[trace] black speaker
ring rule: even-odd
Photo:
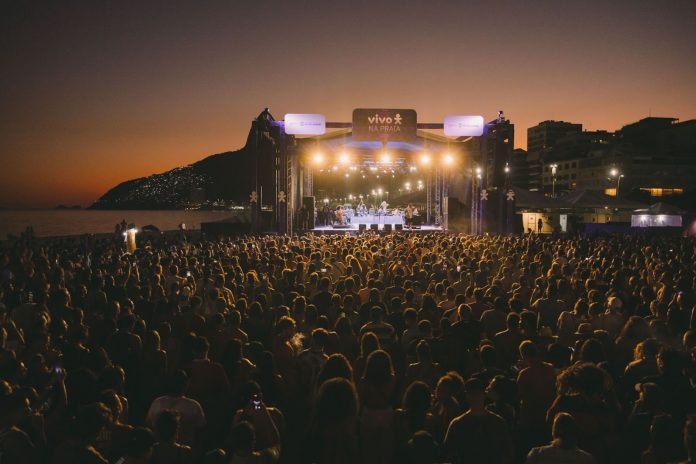
[[[384,224],[384,229],[383,227],[384,232],[391,232],[392,230],[392,224]]]
[[[379,227],[378,229],[378,224],[371,224],[370,227],[370,229],[374,231],[378,231]]]
[[[397,223],[399,224],[395,224],[395,230],[398,231],[403,231],[403,224]]]
[[[363,223],[360,223],[358,227],[359,232],[362,233],[366,231],[367,227],[367,225]]]
[[[302,205],[305,210],[306,218],[300,218],[301,223],[301,227],[307,230],[315,228],[315,196],[302,197]],[[305,221],[303,225],[301,222]]]

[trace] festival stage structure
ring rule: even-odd
[[[321,114],[286,114],[284,120],[276,120],[266,108],[253,122],[248,143],[254,147],[253,189],[249,194],[252,232],[272,231],[286,233],[308,230],[326,231],[333,230],[344,231],[449,230],[451,205],[457,205],[457,213],[469,232],[476,234],[487,232],[506,233],[511,221],[501,213],[514,214],[514,191],[505,189],[508,176],[511,150],[503,152],[489,144],[490,137],[505,124],[511,126],[500,113],[498,119],[487,124],[481,116],[448,116],[438,123],[419,123],[415,109],[355,109],[350,122],[328,122]]]

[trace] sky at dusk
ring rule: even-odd
[[[614,130],[646,116],[672,116],[683,120],[696,118],[696,1],[488,1],[274,1],[137,1],[75,0],[68,2],[7,0],[0,3],[0,207],[52,207],[60,203],[87,206],[117,183],[191,163],[208,155],[242,147],[252,118],[267,106],[277,119],[289,112],[324,113],[330,121],[350,121],[352,108],[414,108],[420,122],[440,122],[447,114],[481,114],[491,120],[501,108],[516,126],[516,146],[526,148],[526,128],[551,118],[583,123],[585,128]]]

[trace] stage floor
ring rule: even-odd
[[[334,228],[333,226],[318,226],[313,229],[313,231],[318,232],[358,232],[359,228],[358,224],[349,224],[349,227],[338,227]],[[422,225],[417,228],[409,229],[404,226],[403,230],[397,231],[392,227],[392,232],[428,232],[441,231],[444,229],[440,226],[428,225]],[[384,224],[378,224],[378,230],[383,232],[384,228]],[[371,230],[368,225],[367,230]]]

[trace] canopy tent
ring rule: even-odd
[[[635,209],[631,218],[631,227],[681,227],[683,211],[676,207],[662,202],[658,202],[647,208]]]

